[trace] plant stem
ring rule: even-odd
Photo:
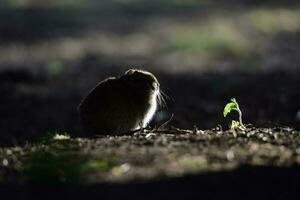
[[[240,109],[238,104],[236,104],[236,111],[238,112],[239,116],[239,122],[242,129],[245,129],[246,128],[244,124],[243,125],[242,117],[242,113]]]

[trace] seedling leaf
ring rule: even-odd
[[[224,109],[223,114],[225,118],[236,106],[236,104],[232,102],[228,103],[227,103]]]
[[[231,100],[235,105],[239,105],[238,104],[235,98],[232,98]]]

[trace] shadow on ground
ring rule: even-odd
[[[298,181],[300,177],[299,168],[295,167],[286,168],[266,167],[254,167],[244,166],[240,168],[232,171],[226,171],[214,173],[207,173],[202,175],[192,176],[187,176],[183,178],[176,178],[158,182],[156,181],[144,183],[118,184],[100,184],[84,186],[80,185],[61,185],[57,186],[25,185],[1,185],[1,195],[6,195],[13,199],[81,199],[90,197],[102,199],[151,199],[155,198],[164,199],[180,199],[187,198],[210,199],[244,199],[248,200],[259,199],[293,199],[298,197],[299,186]]]

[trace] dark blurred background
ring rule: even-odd
[[[160,108],[151,125],[159,125],[168,119],[173,112],[174,116],[170,124],[178,127],[191,129],[195,126],[201,129],[216,127],[220,123],[226,130],[230,120],[222,117],[223,106],[233,97],[237,98],[243,112],[245,123],[266,127],[277,126],[289,126],[299,128],[300,120],[300,2],[295,0],[260,1],[256,0],[223,0],[219,1],[199,0],[76,0],[0,0],[0,134],[1,144],[17,143],[55,131],[78,135],[80,130],[76,108],[80,101],[96,83],[109,76],[119,76],[127,69],[132,67],[149,70],[158,76],[164,92],[171,98],[167,99],[168,108]]]

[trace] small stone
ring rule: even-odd
[[[7,155],[12,155],[13,152],[9,149],[7,149],[6,152]]]
[[[149,133],[144,137],[147,139],[148,139],[152,138],[156,136],[157,135],[153,133]]]
[[[124,174],[125,173],[127,173],[130,169],[131,168],[130,164],[126,163],[123,164],[119,166],[114,167],[112,170],[112,174],[117,177],[118,177]]]
[[[8,166],[9,163],[7,159],[3,159],[2,163],[4,167],[5,165],[5,167]]]
[[[227,151],[226,156],[228,161],[232,161],[235,157],[234,152],[230,150],[231,151]]]
[[[125,163],[120,166],[120,167],[123,173],[125,173],[129,171],[131,167],[130,164],[126,163]]]

